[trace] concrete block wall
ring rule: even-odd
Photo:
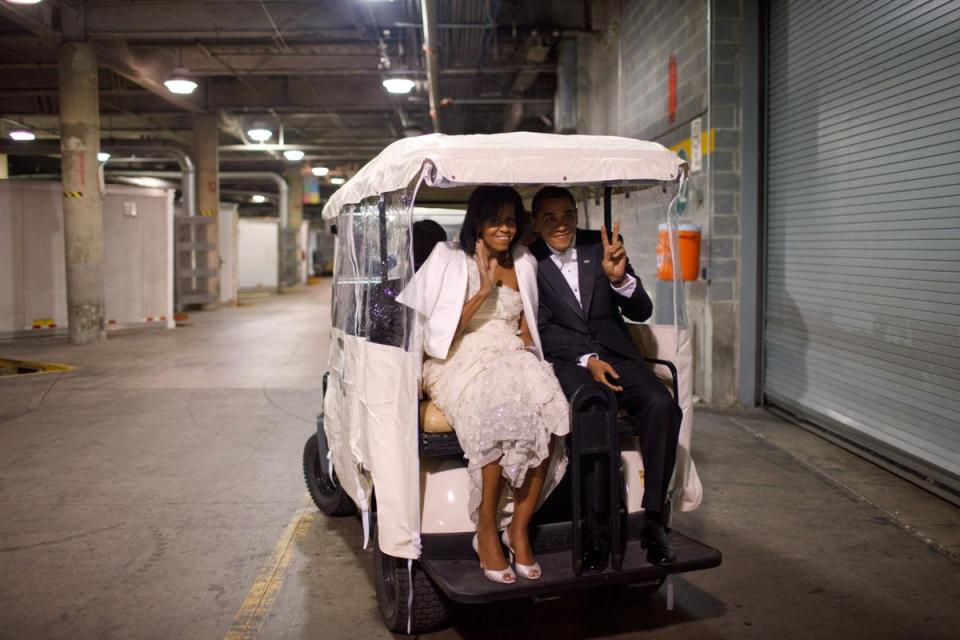
[[[687,284],[688,310],[695,348],[694,392],[710,404],[721,407],[737,402],[739,310],[740,172],[742,0],[663,0],[635,1],[605,0],[591,3],[592,23],[597,35],[586,35],[579,38],[578,133],[617,135],[655,141],[690,155],[692,121],[699,118],[703,134],[703,167],[691,175],[687,204],[680,221],[698,224],[704,229],[700,263],[706,277]],[[669,110],[669,70],[671,57],[676,63],[676,110],[672,119]],[[650,246],[646,239],[626,237],[628,248]],[[646,283],[649,291],[656,284]]]

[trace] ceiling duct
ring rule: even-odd
[[[436,0],[422,0],[422,14],[424,37],[423,49],[426,57],[427,67],[427,79],[430,115],[435,132],[441,132],[439,109],[439,70],[438,43]]]

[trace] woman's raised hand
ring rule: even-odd
[[[480,294],[486,296],[490,294],[496,282],[496,275],[497,261],[491,257],[487,248],[482,240],[478,240],[476,245],[475,258],[478,267],[480,278]]]

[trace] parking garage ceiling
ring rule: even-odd
[[[192,144],[194,113],[218,114],[223,169],[278,171],[285,165],[279,152],[288,147],[304,149],[306,163],[329,165],[335,174],[348,175],[394,139],[435,131],[428,95],[428,68],[424,47],[423,5],[435,5],[438,68],[436,93],[440,129],[445,133],[490,133],[518,129],[552,131],[556,74],[556,44],[559,38],[590,29],[582,0],[533,1],[529,0],[393,0],[187,0],[48,0],[29,6],[0,1],[0,134],[17,127],[30,128],[39,140],[59,138],[57,48],[64,39],[84,39],[94,44],[98,54],[102,141],[160,139]],[[11,173],[50,172],[60,168],[55,158],[11,157]],[[174,95],[162,84],[181,67],[199,86],[192,95]],[[245,132],[259,124],[278,132],[268,149],[254,147]],[[408,94],[389,94],[382,84],[385,78],[413,79],[415,88]],[[146,167],[171,167],[169,161],[159,159]]]

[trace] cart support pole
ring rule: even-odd
[[[604,196],[603,200],[604,204],[604,224],[609,233],[612,228],[612,187],[608,186],[604,186]]]

